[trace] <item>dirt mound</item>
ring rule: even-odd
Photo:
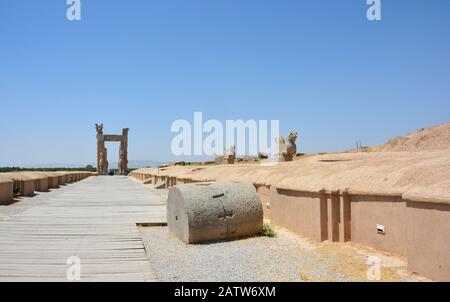
[[[403,137],[394,137],[389,140],[385,145],[383,145],[380,151],[385,152],[405,152],[430,151],[434,151],[445,150],[450,149],[450,123],[445,124],[429,128],[425,128],[409,134]]]

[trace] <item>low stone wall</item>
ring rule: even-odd
[[[0,205],[3,204],[10,202],[14,197],[13,191],[14,189],[14,185],[12,181],[0,181]]]
[[[409,270],[422,274],[434,280],[441,281],[450,281],[450,204],[414,201],[406,200],[406,208],[407,246],[408,266]]]
[[[34,180],[32,179],[26,179],[28,180],[24,180],[18,181],[19,184],[20,192],[19,196],[31,197],[34,196],[35,186]]]
[[[58,177],[58,183],[61,187],[61,185],[65,185],[66,183],[66,179],[65,175],[61,175],[59,176]]]
[[[4,173],[0,174],[0,204],[10,203],[15,197],[25,196],[30,197],[34,196],[34,192],[45,192],[51,189],[55,189],[64,184],[78,181],[93,175],[92,173],[80,172],[67,173],[65,172],[50,172],[46,173],[42,172],[20,172],[16,173]]]
[[[49,189],[55,189],[59,187],[59,177],[57,176],[49,176],[48,179],[48,185]]]
[[[47,192],[48,190],[48,177],[42,177],[44,178],[39,178],[34,181],[34,183],[35,191],[42,192]]]
[[[406,220],[406,203],[401,197],[389,196],[355,195],[351,197],[351,233],[352,241],[364,244],[378,249],[387,251],[401,255],[407,256],[408,250],[407,231],[409,227]],[[377,225],[384,228],[384,232],[377,231]]]
[[[329,191],[311,192],[278,188],[268,185],[254,184],[263,206],[264,217],[272,223],[317,241],[343,242],[354,241],[377,249],[408,257],[409,270],[438,281],[450,281],[450,204],[405,200],[402,195],[379,195],[372,193]],[[153,184],[165,180],[168,188],[174,185],[197,182],[185,177],[178,179],[174,177],[148,174],[132,171],[131,176],[141,180],[150,179]]]
[[[271,199],[269,202],[271,210],[271,217],[270,219],[273,224],[281,226],[315,240],[318,241],[323,241],[327,239],[326,208],[326,198],[324,194],[313,193],[292,191],[288,190],[274,189],[271,193]]]

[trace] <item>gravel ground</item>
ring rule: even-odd
[[[276,228],[277,234],[276,238],[260,237],[225,242],[196,245],[186,245],[170,234],[167,227],[141,227],[140,231],[146,247],[149,258],[161,281],[200,282],[279,282],[290,281],[294,282],[309,281],[367,281],[367,257],[372,255],[379,256],[382,260],[382,281],[427,281],[423,278],[406,272],[406,263],[404,259],[382,253],[350,243],[344,244],[314,243],[285,230],[280,228]]]

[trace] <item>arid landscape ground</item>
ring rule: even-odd
[[[414,271],[414,261],[418,261],[417,267],[439,267],[437,274],[424,271],[425,275],[444,280],[448,279],[448,266],[446,258],[450,250],[446,240],[450,234],[449,214],[450,196],[450,123],[416,131],[405,136],[392,138],[385,145],[362,148],[341,153],[301,155],[291,162],[282,162],[275,165],[262,162],[239,163],[232,165],[198,165],[194,163],[183,165],[166,165],[160,168],[150,168],[133,171],[132,175],[152,187],[171,186],[178,184],[217,181],[242,181],[252,183],[256,186],[263,202],[265,219],[286,230],[274,241],[274,246],[285,246],[278,254],[271,249],[255,252],[261,262],[270,263],[271,257],[294,257],[293,252],[302,254],[305,250],[287,248],[285,232],[293,231],[298,237],[290,243],[304,243],[301,235],[321,241],[312,245],[317,262],[330,264],[323,272],[336,269],[336,280],[365,280],[361,273],[367,269],[366,256],[375,251],[384,251],[388,260],[384,264],[385,280],[425,280],[406,273],[407,269]],[[148,230],[147,243],[155,239],[159,246],[167,239],[167,252],[174,251],[170,237],[165,230],[153,231]],[[233,247],[232,242],[214,247],[196,246],[185,250],[205,251],[205,257],[216,258],[222,248]],[[259,238],[240,241],[240,245],[248,244],[248,248],[255,248],[271,240]],[[287,280],[301,280],[296,277],[308,272],[291,271],[285,275],[279,274],[279,278]],[[175,268],[162,277],[168,279],[183,278],[183,270]],[[155,251],[149,253],[158,264],[165,263],[162,256]],[[295,260],[278,260],[277,264],[302,262],[299,258]],[[319,280],[323,275],[312,272],[310,279]],[[174,256],[181,258],[183,263],[191,263],[176,252]],[[335,208],[335,199],[340,197],[342,203]],[[322,208],[311,208],[315,203]],[[276,278],[275,272],[270,278]],[[324,273],[328,278],[332,275]],[[254,263],[249,260],[244,263]]]
[[[322,189],[330,190],[348,190],[352,192],[392,193],[405,194],[409,196],[420,195],[424,197],[433,196],[439,199],[450,199],[450,123],[414,132],[404,137],[397,137],[390,140],[385,145],[373,147],[351,152],[300,156],[292,162],[280,163],[274,166],[257,164],[247,164],[200,166],[171,166],[163,168],[140,169],[141,172],[181,178],[190,178],[195,181],[222,180],[241,180],[264,185],[271,184],[284,189],[307,190],[318,191]]]
[[[367,260],[369,256],[377,256],[382,259],[381,274],[381,282],[409,281],[419,282],[431,280],[407,271],[407,260],[403,257],[369,248],[365,246],[352,243],[318,243],[280,227],[276,227],[276,236],[272,238],[261,236],[217,243],[194,245],[187,245],[169,233],[167,227],[155,226],[140,226],[139,232],[144,244],[148,259],[159,281],[174,282],[226,282],[314,282],[335,281],[339,282],[356,281],[368,281],[367,272]],[[37,196],[24,198],[13,204],[0,206],[0,223],[15,220],[18,215],[29,210],[37,211],[66,190],[71,190],[70,185],[59,192],[41,193]],[[168,193],[163,190],[155,190],[147,186],[147,190],[158,196],[163,204]],[[38,253],[44,246],[35,241],[33,245],[35,249],[34,253]],[[22,278],[29,281],[38,280],[28,276],[25,268]],[[51,280],[62,280],[53,275],[53,278],[41,277],[40,281]],[[49,262],[39,260],[35,265],[55,262],[50,257]],[[103,280],[118,280],[106,275]],[[31,264],[28,269],[32,272],[36,269]],[[3,270],[2,280],[8,280]],[[15,264],[20,263],[18,254]],[[10,263],[10,274],[14,270]]]
[[[429,279],[407,271],[407,262],[405,258],[372,249],[354,243],[336,244],[314,242],[282,228],[276,228],[276,238],[265,237],[245,238],[234,241],[195,245],[186,245],[169,233],[167,227],[142,227],[140,230],[150,261],[157,272],[161,281],[172,282],[308,282],[359,282],[370,281],[367,274],[368,268],[368,257],[373,256],[381,257],[381,282],[415,282],[430,281]]]

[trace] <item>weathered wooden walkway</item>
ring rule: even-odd
[[[162,223],[166,221],[165,200],[142,185],[125,177],[92,177],[47,194],[43,203],[0,221],[0,281],[67,281],[68,259],[74,255],[81,260],[81,281],[157,281],[157,277],[152,269],[137,227],[136,223]]]

